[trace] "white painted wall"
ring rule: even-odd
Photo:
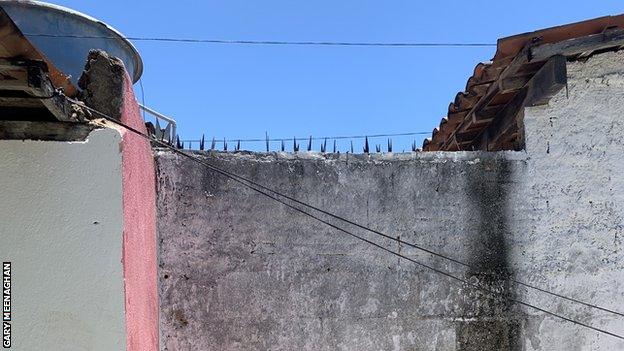
[[[16,141],[0,140],[0,259],[12,261],[13,350],[125,350],[125,329],[122,257],[122,188],[120,135],[115,129],[100,129],[92,132],[85,142]]]
[[[518,276],[544,288],[619,311],[624,309],[624,179],[624,141],[624,50],[592,56],[586,61],[568,62],[568,87],[553,97],[548,105],[525,109],[527,167],[524,173],[518,175],[519,186],[512,202],[516,204],[511,217],[515,220],[512,248]],[[525,350],[624,350],[624,341],[594,332],[533,311],[528,311],[530,317],[526,328],[534,332],[527,333]],[[621,335],[624,330],[624,318],[555,299],[544,294],[528,293],[519,289],[520,298],[566,316]]]

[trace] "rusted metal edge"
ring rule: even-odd
[[[70,78],[53,65],[51,61],[30,42],[23,34],[4,10],[0,6],[0,58],[13,59],[37,60],[45,62],[47,66],[47,72],[52,83],[55,88],[61,88],[66,96],[73,97],[77,95],[77,88],[71,83]]]

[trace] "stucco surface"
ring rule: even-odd
[[[513,222],[513,258],[519,276],[527,277],[532,275],[535,282],[551,289],[624,312],[624,248],[622,239],[624,234],[624,142],[624,52],[599,54],[584,62],[568,63],[568,87],[553,98],[548,106],[525,109],[525,118],[528,160],[521,187],[514,201]],[[624,342],[578,328],[551,318],[545,318],[541,322],[532,326],[539,336],[526,345],[526,350],[624,350]],[[539,298],[538,302],[554,311],[567,312],[568,316],[620,333],[624,330],[624,318],[615,318],[604,312],[595,312],[587,308],[574,308],[574,304],[556,302],[554,298]]]
[[[127,351],[150,351],[158,349],[158,303],[156,247],[155,171],[151,146],[147,140],[131,132],[122,129],[123,133],[122,152],[124,235],[123,257],[125,286],[127,333]],[[123,82],[123,105],[120,113],[122,122],[146,134],[145,127],[134,94],[130,77],[124,71]]]
[[[84,142],[0,141],[0,258],[12,261],[13,337],[13,350],[103,350],[125,350],[125,332],[122,257],[122,189],[120,135],[115,129],[99,129],[93,131]]]
[[[413,258],[549,310],[616,333],[624,331],[624,319],[509,284],[503,277],[508,273],[525,282],[619,311],[624,304],[624,254],[622,248],[624,212],[623,146],[624,85],[623,53],[604,53],[583,62],[568,63],[569,85],[546,106],[525,110],[526,152],[479,152],[364,155],[196,153],[205,160],[294,197],[406,241],[419,244],[472,265],[468,270],[341,223],[348,229]],[[523,307],[491,299],[462,285],[333,230],[181,157],[161,150],[157,155],[159,262],[162,350],[624,350],[624,342]]]

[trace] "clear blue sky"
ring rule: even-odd
[[[463,89],[476,64],[492,58],[495,48],[397,48],[355,47],[298,47],[136,42],[145,66],[143,77],[146,104],[178,120],[181,139],[198,139],[204,132],[207,138],[263,138],[265,131],[272,137],[346,135],[429,131],[437,125],[457,92]],[[543,0],[539,1],[364,1],[360,0],[272,1],[226,0],[220,1],[117,1],[58,0],[53,2],[83,12],[106,22],[128,36],[301,41],[442,42],[495,42],[497,38],[600,16],[624,12],[624,3],[620,1]],[[409,150],[412,138],[394,138],[395,151]],[[247,149],[263,149],[263,143],[242,145]],[[346,140],[340,144],[343,151],[348,149]],[[385,146],[385,140],[374,140],[371,144],[379,143]],[[356,148],[361,149],[361,141],[356,141]],[[424,136],[416,139],[419,147]]]

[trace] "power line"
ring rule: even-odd
[[[283,197],[289,200],[344,222],[383,237],[427,253],[471,269],[476,268],[464,262],[426,248],[422,246],[411,243],[370,228],[312,205],[303,202],[293,197],[281,193],[245,178],[241,178],[250,183],[260,187],[265,190]],[[596,305],[589,303],[544,289],[528,283],[515,279],[510,275],[506,276],[512,283],[532,289],[579,304],[606,312],[624,317],[624,313]],[[379,134],[373,136],[390,136],[390,134]],[[364,138],[368,136],[343,137],[346,138],[355,138],[360,137]],[[403,134],[410,135],[424,132],[416,132],[412,133],[405,133]],[[248,141],[264,141],[261,139],[251,139]],[[278,141],[283,139],[273,139]],[[326,139],[332,139],[330,136]],[[323,139],[323,137],[317,139]]]
[[[476,268],[466,263],[448,256],[416,244],[408,242],[360,224],[322,209],[313,205],[308,204],[288,195],[283,194],[260,184],[243,177],[237,176],[246,181],[265,190],[285,198],[298,204],[309,208],[329,216],[333,218],[344,222],[396,242],[449,261],[471,269],[476,270]],[[519,285],[532,289],[560,298],[592,308],[624,317],[624,313],[589,303],[544,289],[528,283],[515,279],[508,273],[507,278],[513,283]]]
[[[358,139],[371,138],[386,137],[405,136],[426,135],[430,135],[431,131],[426,132],[408,132],[404,133],[384,134],[359,135],[347,136],[332,136],[310,137],[312,136],[304,137],[276,138],[261,139],[259,138],[237,139],[231,139],[219,140],[215,139],[215,143],[232,142],[264,142],[269,141],[269,142],[292,141],[293,139],[300,140],[325,140]],[[181,140],[181,142],[200,142],[202,139],[187,139],[185,140]]]
[[[498,292],[464,280],[447,272],[417,261],[399,253],[393,251],[383,246],[348,231],[301,209],[278,198],[254,186],[255,185],[265,188],[259,184],[237,175],[221,169],[207,162],[174,148],[168,144],[151,137],[126,124],[115,119],[95,109],[85,106],[89,110],[101,116],[111,122],[117,124],[149,141],[154,142],[172,151],[177,154],[187,158],[231,179],[238,183],[251,189],[286,206],[333,228],[392,254],[455,280],[470,286],[475,289],[487,292],[491,294],[498,295],[507,300],[536,310],[589,329],[624,340],[624,336],[619,335],[558,314],[530,304],[521,300],[510,297],[503,293]],[[287,198],[288,197],[276,191],[271,190],[271,192],[280,196]],[[78,101],[65,97],[69,101],[75,103],[80,103]],[[490,295],[486,297],[493,299]]]
[[[302,41],[248,40],[231,40],[215,39],[156,37],[133,37],[70,35],[49,34],[39,33],[25,33],[26,36],[37,37],[67,38],[84,39],[103,39],[118,40],[120,37],[128,40],[135,41],[167,42],[188,43],[221,44],[256,45],[281,45],[304,46],[358,46],[381,47],[495,47],[496,43],[470,43],[450,42],[446,43],[424,42],[393,42],[388,43],[384,42],[340,42],[318,41]]]

